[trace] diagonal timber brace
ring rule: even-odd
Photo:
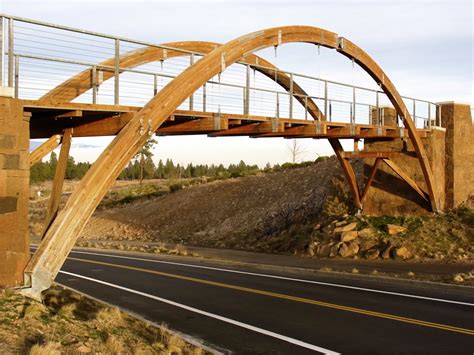
[[[30,153],[30,166],[32,166],[40,161],[45,156],[56,148],[61,144],[62,136],[60,135],[54,135],[51,137],[43,143]]]

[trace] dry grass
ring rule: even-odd
[[[29,300],[20,295],[8,290],[1,292],[0,297],[1,316],[0,321],[0,354],[32,354],[36,355],[89,353],[112,354],[134,354],[181,353],[192,354],[197,347],[182,340],[165,329],[155,327],[135,318],[112,307],[106,307],[101,303],[82,296],[74,292],[56,287],[49,291],[45,296],[45,305]]]
[[[37,344],[33,345],[30,350],[29,355],[61,355],[61,350],[60,352],[61,345],[60,343],[54,342],[47,342],[49,343],[43,345]]]

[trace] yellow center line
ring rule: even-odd
[[[346,306],[320,301],[294,296],[256,289],[218,282],[164,272],[152,270],[136,267],[84,259],[79,258],[69,257],[68,260],[75,260],[95,264],[137,271],[172,278],[225,288],[282,299],[303,303],[355,313],[407,323],[428,327],[454,332],[470,335],[474,335],[474,330],[436,323],[410,318],[390,314],[367,310]]]

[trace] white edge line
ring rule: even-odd
[[[207,269],[212,270],[247,275],[271,278],[313,284],[342,288],[351,289],[361,291],[377,293],[426,300],[468,306],[474,306],[474,303],[464,302],[444,299],[408,294],[360,287],[309,280],[303,279],[292,278],[281,276],[266,274],[241,271],[228,269],[181,263],[156,260],[143,258],[131,257],[99,253],[76,251],[71,251],[74,253],[94,255],[115,258],[126,259],[173,265],[195,268]]]
[[[60,273],[79,278],[111,287],[152,299],[177,307],[215,319],[231,324],[268,336],[305,348],[325,354],[338,355],[339,353],[320,347],[289,337],[270,331],[238,321],[212,313],[182,304],[163,298],[125,287],[100,280],[69,272],[63,271],[61,269]]]

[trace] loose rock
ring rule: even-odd
[[[393,257],[396,259],[400,259],[405,260],[411,258],[412,256],[411,252],[405,247],[400,247],[394,250]]]
[[[344,226],[335,228],[334,233],[337,235],[342,233],[343,232],[351,231],[355,229],[357,227],[357,223],[353,222],[353,223],[348,224]]]
[[[354,240],[358,237],[358,232],[354,230],[350,231],[345,231],[341,233],[341,237],[340,238],[341,242],[348,242]]]
[[[396,235],[402,233],[403,233],[408,229],[405,227],[393,224],[387,224],[387,231],[389,235]]]
[[[377,233],[375,229],[373,228],[364,228],[358,232],[359,237],[363,239],[367,239],[374,238],[377,236]]]
[[[360,251],[366,251],[372,248],[378,244],[377,240],[372,240],[372,239],[370,240],[363,240],[360,244]]]
[[[365,258],[369,260],[373,260],[378,258],[380,253],[380,250],[376,248],[371,249],[367,250],[366,255],[365,253]]]
[[[339,249],[339,255],[341,255],[343,257],[351,257],[357,254],[359,250],[359,246],[357,243],[353,242],[348,242],[350,243],[343,243]]]

